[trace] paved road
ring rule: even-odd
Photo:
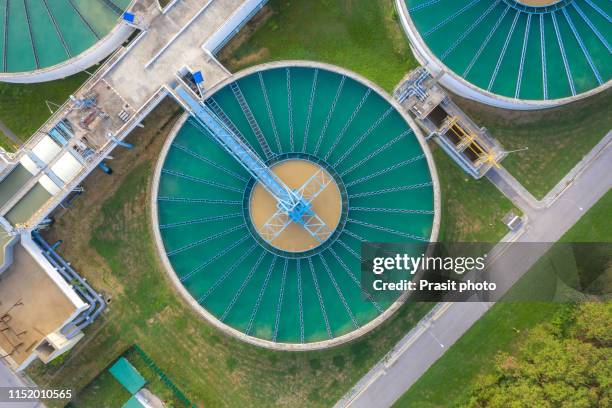
[[[1,121],[0,122],[0,132],[1,132],[9,139],[14,143],[19,146],[23,142],[12,132],[13,131]]]
[[[0,360],[0,388],[7,387],[25,387],[29,386],[26,380],[17,375],[12,371]],[[40,408],[45,406],[41,403],[37,402],[9,403],[0,401],[0,407],[5,408]]]
[[[486,178],[494,184],[499,190],[528,216],[535,215],[534,211],[546,208],[552,204],[563,192],[566,187],[576,179],[587,166],[590,163],[604,151],[612,142],[612,131],[610,131],[592,149],[554,188],[550,190],[542,200],[538,200],[528,191],[504,168],[493,168],[486,174]]]
[[[488,310],[492,303],[450,303],[438,306],[434,312],[414,329],[341,400],[337,403],[336,407],[366,408],[391,406],[463,333]],[[513,236],[513,242],[499,243],[494,250],[497,254],[492,261],[489,272],[497,275],[496,281],[508,289],[547,251],[548,245],[534,245],[526,256],[522,243],[537,242],[555,242],[593,205],[612,187],[612,144],[609,144],[593,157],[589,163],[580,163],[583,167],[573,172],[573,181],[565,187],[563,192],[548,208],[534,209],[530,216],[529,222],[519,236]]]

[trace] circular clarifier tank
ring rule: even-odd
[[[99,42],[105,39],[118,23],[123,12],[130,4],[132,0],[0,0],[0,33],[3,33],[3,39],[0,43],[0,80],[12,81],[19,77],[32,77],[32,81],[54,79],[50,72],[61,67],[66,63],[79,61],[83,55]],[[66,74],[77,72],[82,69],[70,70],[64,67]],[[40,71],[39,77],[23,74]],[[98,58],[101,59],[113,49],[111,48]],[[49,78],[42,75],[43,71]]]
[[[607,0],[417,0],[397,0],[403,22],[416,54],[435,71],[444,71],[442,82],[463,95],[495,105],[514,108],[534,108],[558,105],[595,93],[610,86],[612,75],[612,56],[610,47],[612,3]]]
[[[405,242],[426,243],[437,236],[437,182],[427,147],[415,134],[403,114],[383,91],[354,74],[329,65],[300,62],[289,62],[254,68],[238,74],[209,92],[205,102],[259,157],[284,184],[296,192],[306,185],[318,185],[309,207],[325,224],[330,232],[319,240],[297,223],[291,223],[272,239],[261,232],[278,208],[276,201],[260,182],[256,180],[192,118],[187,119],[167,143],[158,165],[153,217],[162,257],[178,289],[198,312],[217,327],[246,341],[268,347],[286,349],[314,349],[341,343],[364,333],[389,316],[401,303],[396,295],[377,299],[365,295],[361,289],[360,251],[362,242]]]

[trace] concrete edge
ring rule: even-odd
[[[522,110],[534,110],[555,107],[586,98],[612,87],[612,79],[601,85],[588,91],[573,96],[556,99],[540,100],[533,100],[517,99],[495,94],[476,86],[458,75],[437,58],[423,40],[410,17],[405,0],[395,0],[396,7],[402,27],[409,40],[414,55],[418,61],[435,75],[441,72],[440,83],[454,92],[469,99],[473,100],[500,108]]]
[[[174,126],[160,153],[153,176],[151,190],[151,222],[154,237],[161,261],[174,287],[194,311],[206,321],[224,333],[250,344],[269,349],[288,351],[311,351],[324,349],[343,344],[356,339],[376,328],[399,309],[406,301],[409,294],[404,293],[390,306],[382,313],[366,324],[348,333],[333,339],[309,343],[285,343],[268,341],[247,335],[222,322],[200,305],[192,295],[188,292],[180,281],[167,256],[159,230],[157,197],[161,171],[172,142],[189,116],[185,113]],[[430,238],[430,242],[435,241],[438,236],[440,220],[440,194],[438,177],[431,152],[417,126],[397,102],[384,90],[379,86],[365,78],[345,69],[330,64],[299,60],[283,60],[259,65],[245,69],[225,79],[206,91],[203,97],[207,98],[229,83],[253,73],[273,68],[300,67],[320,68],[345,75],[362,84],[370,87],[397,109],[404,119],[409,123],[426,156],[434,189],[434,219]]]
[[[548,208],[558,200],[566,189],[571,186],[571,185],[580,174],[586,170],[597,157],[612,144],[612,131],[610,131],[567,173],[538,203],[541,208]]]

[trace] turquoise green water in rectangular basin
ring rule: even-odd
[[[40,209],[52,196],[40,183],[36,183],[32,189],[25,194],[22,198],[4,217],[13,225],[22,224],[29,220],[36,211]]]
[[[21,164],[17,164],[17,165],[0,183],[0,207],[4,206],[10,199],[21,187],[25,185],[27,181],[33,177],[31,173]]]

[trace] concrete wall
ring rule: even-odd
[[[266,4],[268,0],[246,0],[239,9],[238,8],[220,29],[216,32],[204,43],[202,47],[214,55],[217,52],[230,40],[234,37],[247,22]]]

